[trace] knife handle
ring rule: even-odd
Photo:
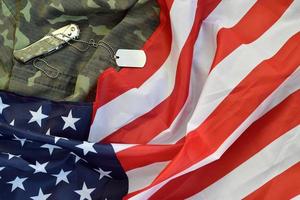
[[[34,58],[46,55],[51,53],[61,48],[68,42],[73,39],[78,38],[79,36],[80,31],[78,26],[74,24],[70,24],[54,31],[50,34],[45,36],[41,39],[26,47],[22,49],[16,50],[13,51],[14,57],[19,61],[25,63]]]

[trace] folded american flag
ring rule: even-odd
[[[286,199],[299,198],[300,187],[300,147],[300,89],[300,0],[250,0],[246,1],[196,0],[158,0],[161,7],[160,25],[143,47],[148,57],[144,69],[122,69],[119,73],[108,69],[99,77],[97,95],[94,104],[55,102],[1,92],[1,130],[0,195],[1,199],[108,199],[177,199]]]
[[[124,69],[117,73],[112,70],[105,71],[99,79],[97,100],[94,105],[94,116],[88,140],[110,143],[123,143],[123,148],[115,148],[116,154],[129,178],[129,193],[125,199],[213,199],[291,199],[300,194],[299,171],[299,125],[300,115],[299,110],[300,68],[300,0],[249,0],[245,1],[215,0],[159,0],[161,7],[161,24],[143,48],[148,56],[146,66],[142,69]]]

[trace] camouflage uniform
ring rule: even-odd
[[[87,41],[91,39],[97,40],[103,40],[116,50],[120,48],[135,49],[140,49],[143,45],[145,41],[153,32],[159,23],[159,8],[156,0],[41,0],[0,0],[0,89],[4,89],[23,94],[42,97],[55,100],[82,101],[95,90],[97,77],[101,73],[108,67],[113,66],[117,69],[107,50],[103,48],[90,48],[87,52],[83,53],[78,51],[69,45],[45,57],[48,63],[55,67],[61,72],[57,78],[51,78],[45,75],[44,73],[33,67],[32,61],[25,64],[19,62],[13,59],[13,50],[23,48],[35,42],[54,30],[62,27],[71,23],[77,24],[80,29],[80,39]],[[81,48],[85,48],[84,44],[73,42],[73,44]]]

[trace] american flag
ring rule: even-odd
[[[96,98],[94,104],[80,103],[55,102],[29,97],[24,97],[5,92],[0,93],[1,136],[0,141],[0,199],[6,199],[136,199],[140,200],[151,199],[193,199],[197,200],[224,199],[300,199],[300,125],[300,0],[158,0],[161,8],[160,15],[160,25],[144,45],[143,49],[147,56],[147,63],[143,69],[124,68],[119,72],[109,69],[99,76]]]
[[[299,147],[298,137],[299,131],[300,73],[300,0],[223,0],[159,0],[161,10],[159,27],[143,47],[148,57],[146,65],[142,70],[124,69],[119,72],[108,70],[99,77],[97,98],[94,107],[94,115],[88,141],[108,143],[114,143],[115,152],[129,179],[129,193],[124,199],[245,199],[291,199],[300,193],[299,173]]]

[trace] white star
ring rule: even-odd
[[[22,139],[18,137],[15,135],[13,136],[16,137],[12,139],[15,140],[19,141],[22,147],[23,147],[24,143],[25,143],[26,139]]]
[[[0,171],[1,171],[6,167],[0,167]]]
[[[15,122],[15,119],[13,119],[10,123],[11,126],[14,126]]]
[[[75,163],[76,163],[80,160],[82,160],[87,163],[88,163],[88,161],[82,158],[76,154],[72,152],[69,153],[75,156]]]
[[[67,182],[65,183],[69,183],[68,178],[67,180],[67,175],[71,173],[73,171],[66,171],[66,172],[63,170],[61,170],[59,174],[53,175],[51,175],[57,177],[56,181],[56,185],[62,181]]]
[[[80,157],[76,154],[72,152],[69,153],[75,156],[75,163],[76,163],[82,158]]]
[[[31,199],[36,200],[45,200],[52,194],[50,193],[48,194],[44,194],[41,188],[39,190],[38,196],[31,197]]]
[[[80,195],[80,200],[85,200],[85,199],[89,200],[93,199],[91,197],[91,193],[96,189],[94,188],[87,188],[86,184],[84,183],[86,182],[84,182],[81,190],[76,190],[74,191]]]
[[[32,116],[32,117],[28,123],[37,122],[41,128],[42,119],[44,119],[48,117],[48,115],[43,114],[42,111],[42,107],[41,105],[37,111],[30,111],[30,112]]]
[[[15,190],[17,188],[19,188],[25,191],[23,184],[23,182],[28,178],[22,178],[16,177],[13,181],[7,182],[10,184],[12,184],[12,188],[11,192]]]
[[[81,148],[83,151],[85,156],[88,152],[92,152],[97,153],[97,152],[94,148],[94,146],[93,148],[94,143],[86,142],[84,141],[82,144],[78,145],[76,145],[76,147]]]
[[[76,130],[76,128],[75,123],[80,120],[80,118],[76,118],[72,116],[72,111],[71,109],[67,117],[63,116],[62,115],[62,119],[63,119],[65,123],[63,129],[63,130],[69,127],[70,127],[75,130]]]
[[[57,143],[59,139],[62,139],[59,137],[54,136],[54,143],[56,144]]]
[[[55,145],[58,141],[59,140],[70,140],[64,137],[60,137],[54,136],[54,141]]]
[[[41,164],[40,164],[37,160],[35,165],[30,164],[29,166],[33,168],[34,169],[35,169],[34,173],[42,172],[43,173],[47,173],[47,170],[46,172],[45,168],[48,163],[48,162]]]
[[[47,148],[49,151],[50,155],[52,155],[54,149],[62,149],[58,146],[49,144],[45,144],[41,146],[43,148]]]
[[[22,155],[16,155],[8,153],[4,153],[8,155],[8,160],[9,160],[15,157],[20,157]]]
[[[105,171],[100,168],[99,169],[95,169],[100,175],[99,180],[100,180],[104,177],[112,178],[109,174],[112,172],[110,171]]]
[[[49,128],[46,133],[46,135],[50,135],[50,128]]]
[[[8,104],[4,104],[1,97],[0,98],[0,112],[2,115],[3,110],[8,107],[10,106]]]

